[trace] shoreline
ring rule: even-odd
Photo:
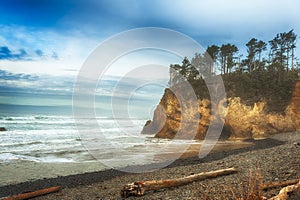
[[[174,160],[179,158],[180,160],[193,157],[197,158],[202,143],[197,144],[190,144],[188,147],[181,155],[175,152],[174,146],[170,147],[170,152],[164,150],[163,152],[156,155],[152,157],[153,160],[147,163],[139,164],[120,163],[119,167],[110,167],[101,162],[101,160],[96,160],[85,162],[51,162],[49,163],[45,162],[23,161],[17,161],[0,163],[0,170],[5,173],[0,173],[0,187],[10,185],[15,185],[24,182],[28,182],[37,180],[42,179],[73,175],[94,172],[99,171],[97,172],[113,169],[123,168],[123,171],[137,173],[142,170],[142,172],[148,171],[152,171],[158,168],[162,168],[171,164]],[[253,145],[253,142],[245,142],[219,141],[214,147],[211,152],[226,151],[235,149],[244,148]],[[136,171],[137,168],[140,168],[141,170]],[[131,167],[134,170],[130,170]]]
[[[300,133],[298,132],[293,132],[291,133],[282,133],[274,135],[269,138],[262,140],[250,140],[255,144],[244,148],[230,150],[226,151],[212,152],[204,158],[200,159],[196,156],[188,155],[177,160],[170,165],[157,171],[137,174],[123,172],[114,169],[70,175],[31,181],[15,184],[3,186],[0,187],[0,197],[18,194],[23,192],[36,190],[48,187],[57,186],[61,186],[65,190],[70,190],[83,187],[87,187],[91,185],[100,184],[107,182],[113,181],[113,179],[118,179],[129,178],[136,181],[145,180],[150,173],[154,176],[163,172],[166,173],[170,173],[167,171],[177,171],[183,168],[188,168],[200,165],[199,170],[203,171],[206,165],[212,165],[220,169],[224,165],[228,167],[235,166],[240,169],[240,167],[235,165],[239,164],[239,159],[231,163],[226,162],[226,159],[244,154],[252,154],[253,152],[266,151],[273,148],[282,148],[289,145],[293,149],[294,142],[298,142]],[[134,166],[129,166],[132,168],[144,168],[151,167],[158,164],[148,164],[150,165]],[[300,160],[296,158],[296,164],[300,165]],[[127,182],[121,181],[123,185],[129,183]],[[295,176],[299,176],[299,170]],[[300,147],[294,147],[299,150]],[[245,160],[248,158],[243,156]]]

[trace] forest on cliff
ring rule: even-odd
[[[209,99],[210,97],[208,90],[205,83],[205,77],[208,73],[213,76],[222,76],[226,92],[228,98],[233,97],[240,97],[243,102],[248,105],[253,105],[254,102],[262,101],[266,101],[266,111],[283,113],[291,98],[294,84],[295,81],[298,77],[299,68],[300,64],[298,59],[295,55],[297,37],[293,29],[288,32],[278,33],[273,39],[267,42],[253,38],[246,44],[247,52],[245,56],[241,55],[237,46],[233,44],[224,44],[220,46],[214,45],[208,46],[204,54],[196,53],[192,59],[184,58],[181,65],[177,64],[170,65],[170,74],[169,87],[180,87],[182,81],[187,80],[192,86],[199,99]]]

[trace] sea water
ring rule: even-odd
[[[140,133],[145,123],[146,119],[142,118],[118,119],[107,117],[96,117],[97,127],[91,126],[89,122],[96,119],[83,118],[75,120],[73,115],[33,114],[24,113],[20,114],[13,113],[5,114],[0,114],[0,126],[4,127],[8,130],[0,132],[0,162],[3,163],[28,161],[35,162],[57,163],[72,162],[90,162],[99,161],[108,167],[114,167],[130,165],[137,165],[164,161],[156,155],[163,153],[178,153],[180,145],[186,145],[200,142],[194,141],[159,139],[155,138],[151,135],[141,135]]]

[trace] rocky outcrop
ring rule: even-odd
[[[227,130],[230,130],[230,139],[236,139],[253,138],[260,137],[266,134],[272,134],[280,132],[284,132],[295,131],[296,129],[295,125],[290,115],[286,114],[285,115],[277,114],[269,114],[265,112],[265,102],[259,102],[254,104],[254,106],[247,106],[242,103],[241,102],[240,98],[233,98],[229,99],[229,103],[227,109],[226,117],[224,126],[227,127]]]
[[[159,104],[154,112],[153,120],[147,122],[142,131],[142,134],[155,134],[155,137],[172,139],[175,137],[179,139],[194,139],[201,140],[205,138],[207,130],[210,125],[211,121],[213,121],[218,124],[220,120],[216,117],[214,119],[211,115],[211,103],[208,99],[198,100],[198,109],[192,109],[187,106],[182,110],[179,102],[174,93],[170,89],[166,89],[164,94]],[[229,138],[228,134],[225,132],[220,136],[223,138]],[[184,104],[188,106],[191,102],[188,102]]]
[[[0,127],[0,131],[7,131],[7,129],[3,127]]]
[[[257,102],[252,106],[248,106],[242,103],[239,97],[227,99],[227,106],[225,110],[225,121],[221,123],[221,116],[219,120],[218,115],[211,115],[211,103],[208,99],[198,100],[198,110],[186,108],[182,111],[179,102],[174,94],[170,89],[166,89],[162,98],[154,113],[153,119],[152,121],[148,121],[142,131],[142,134],[155,134],[155,137],[166,138],[191,139],[196,139],[201,140],[205,138],[208,128],[212,124],[224,124],[224,127],[221,134],[221,138],[226,139],[243,139],[260,137],[266,134],[272,134],[280,132],[286,132],[300,130],[300,81],[297,81],[291,102],[284,114],[272,113],[266,113],[265,108],[266,102]],[[182,116],[190,116],[189,120],[182,121]],[[224,114],[222,110],[218,110],[223,114]]]
[[[292,120],[294,123],[297,130],[300,130],[300,81],[296,81],[292,99],[291,100],[291,104],[288,106],[287,111],[288,115],[290,115]]]

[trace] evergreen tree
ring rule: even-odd
[[[216,45],[211,45],[213,46],[208,46],[206,50],[206,51],[209,55],[211,58],[213,62],[213,64],[217,65],[217,61],[219,57],[220,49],[221,48]],[[213,66],[209,67],[212,69],[209,71],[213,72]]]
[[[234,59],[235,58],[234,55],[238,52],[238,48],[234,45],[228,44],[224,45],[222,45],[220,49],[221,68],[221,72],[223,72],[223,74],[228,74],[230,70],[234,67],[236,63]]]

